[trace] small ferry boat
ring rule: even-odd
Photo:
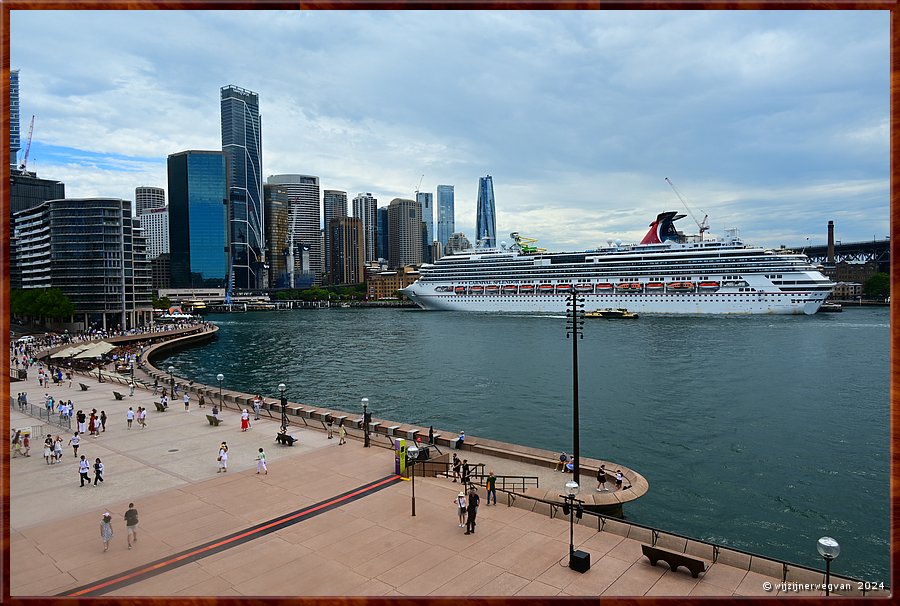
[[[615,309],[607,309],[599,309],[588,312],[585,313],[585,317],[592,318],[619,319],[638,319],[638,314],[623,308]]]
[[[842,312],[843,310],[841,304],[830,302],[825,302],[819,307],[818,312],[821,313],[829,313]]]

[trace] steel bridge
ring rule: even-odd
[[[877,271],[888,273],[890,265],[890,239],[845,243],[837,240],[834,245],[834,262],[862,263],[873,261],[877,264]],[[793,247],[793,250],[802,251],[816,264],[826,264],[828,251],[827,245],[819,246],[803,246]]]

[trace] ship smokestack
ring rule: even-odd
[[[828,229],[827,252],[827,264],[834,266],[834,223],[831,219],[828,222]]]

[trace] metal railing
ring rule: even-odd
[[[609,521],[650,531],[651,537],[651,545],[655,547],[661,535],[685,540],[711,547],[713,554],[713,563],[717,562],[720,554],[723,550],[749,556],[748,571],[754,558],[765,561],[772,562],[782,565],[782,583],[787,582],[787,575],[791,568],[804,570],[825,576],[825,571],[772,557],[762,555],[730,546],[725,546],[675,532],[667,531],[651,526],[635,522],[625,521],[621,519],[584,509],[582,514],[598,518],[598,532],[602,532]],[[556,514],[562,507],[561,503],[498,488],[498,491],[507,494],[507,506],[513,506],[517,498],[524,498],[548,505],[550,518],[555,518]],[[850,581],[857,584],[864,597],[867,592],[882,590],[881,588],[873,589],[866,589],[871,583],[864,580],[848,576],[840,576],[839,579]],[[889,585],[884,583],[884,591],[889,591]]]
[[[64,417],[48,409],[43,405],[37,405],[29,403],[24,406],[19,405],[17,401],[10,397],[11,409],[17,410],[22,413],[46,422],[51,425],[54,425],[67,430],[71,431],[71,417]]]

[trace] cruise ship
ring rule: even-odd
[[[550,253],[530,245],[533,241],[512,233],[513,245],[487,249],[477,249],[443,257],[435,263],[421,266],[421,278],[401,291],[422,308],[429,310],[564,313],[570,295],[577,292],[588,310],[598,308],[623,308],[633,312],[656,314],[815,314],[835,285],[804,255],[787,249],[772,250],[743,244],[736,229],[727,230],[721,239],[686,236],[677,230],[673,222],[686,216],[670,211],[659,214],[640,244],[624,245],[617,241],[595,250],[573,253]]]

